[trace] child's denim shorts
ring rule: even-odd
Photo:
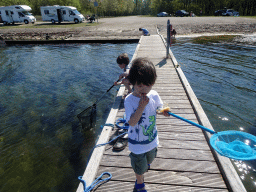
[[[130,156],[131,160],[131,164],[133,169],[136,174],[141,175],[145,173],[148,169],[148,164],[151,164],[155,158],[157,154],[157,148],[155,148],[150,151],[145,153],[139,154],[135,154],[131,152],[129,156]]]

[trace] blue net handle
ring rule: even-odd
[[[170,115],[186,122],[191,124],[192,125],[193,125],[200,128],[201,129],[208,132],[212,134],[216,134],[216,132],[203,126],[198,124],[186,119],[179,116],[170,112],[167,113],[170,114]]]

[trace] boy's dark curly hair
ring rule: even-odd
[[[124,53],[120,54],[117,58],[117,63],[119,64],[123,64],[128,65],[129,63],[129,58],[127,53]]]
[[[139,86],[139,84],[143,84],[148,86],[150,85],[154,85],[155,82],[157,77],[155,66],[153,64],[148,58],[138,58],[133,61],[133,62],[129,72],[128,78],[131,84],[134,85],[137,83]]]

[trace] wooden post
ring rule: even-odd
[[[166,58],[168,58],[169,54],[170,39],[170,21],[168,18],[167,25],[167,43],[166,50],[167,48],[166,53]]]

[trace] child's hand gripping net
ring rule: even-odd
[[[169,108],[168,106],[163,108],[157,109],[157,113],[161,113],[165,115],[163,116],[170,116],[168,112],[172,111],[170,110],[170,106]]]

